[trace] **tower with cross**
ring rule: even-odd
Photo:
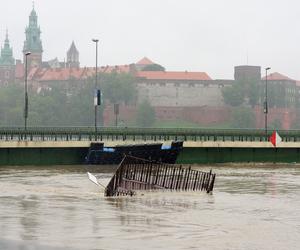
[[[26,38],[23,48],[23,55],[25,59],[25,53],[30,52],[31,52],[30,56],[28,58],[28,66],[31,67],[40,67],[42,63],[42,56],[43,50],[41,38],[41,32],[40,28],[38,24],[38,19],[34,6],[34,1],[33,3],[33,8],[29,17],[29,23],[25,30]]]

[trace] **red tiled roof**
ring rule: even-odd
[[[27,76],[29,78],[27,79],[32,79],[36,74],[38,72],[39,68],[35,67],[34,67],[30,69]]]
[[[296,82],[296,86],[300,87],[300,81],[298,79]]]
[[[151,60],[146,57],[143,58],[136,63],[138,65],[150,65],[155,64],[155,63],[151,61]]]
[[[186,72],[165,71],[139,71],[141,72],[137,72],[136,76],[138,77],[145,78],[151,80],[212,80],[208,75],[207,73],[203,72],[190,72],[184,71]]]
[[[115,72],[120,73],[129,73],[130,71],[130,65],[118,65],[114,66],[103,66],[99,69],[101,69],[101,72],[106,73],[111,73]]]
[[[53,68],[55,69],[49,68],[34,68],[30,69],[28,76],[28,79],[31,80],[33,79],[39,81],[66,81],[73,78],[74,79],[85,79],[94,75],[96,71],[96,67],[87,67],[83,68]],[[130,65],[119,65],[117,66],[106,66],[100,67],[98,68],[98,72],[109,73],[117,72],[118,73],[129,73],[130,71]]]
[[[35,74],[34,78],[40,81],[63,81],[68,80],[71,78],[80,79],[82,75],[83,71],[83,69],[79,68],[60,68],[56,69],[40,69],[40,71]]]
[[[275,72],[270,74],[267,76],[268,81],[269,80],[294,80],[290,78],[277,72]],[[263,77],[262,80],[265,80],[266,78],[267,77]]]

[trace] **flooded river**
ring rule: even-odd
[[[290,165],[287,166],[242,166],[211,166],[217,174],[213,195],[193,192],[153,192],[133,197],[107,198],[103,197],[103,190],[89,181],[82,167],[60,167],[36,168],[20,167],[16,168],[0,167],[0,249],[190,249],[273,249],[300,249],[300,166]],[[101,183],[106,184],[112,175],[112,169],[106,168],[96,172]]]

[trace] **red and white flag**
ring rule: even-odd
[[[273,145],[275,148],[282,140],[282,139],[276,131],[274,131],[270,137],[269,140]]]

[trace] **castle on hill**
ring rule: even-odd
[[[30,52],[31,54],[27,56],[27,66],[29,71],[34,68],[43,69],[63,69],[78,68],[80,67],[79,56],[79,52],[73,40],[71,45],[66,54],[67,61],[61,62],[56,58],[48,61],[43,61],[43,47],[41,37],[41,30],[38,24],[38,16],[33,6],[33,8],[29,17],[29,21],[27,26],[25,29],[25,35],[26,35],[23,47],[23,64],[21,60],[15,60],[12,47],[11,47],[8,35],[8,31],[6,31],[6,37],[4,42],[4,46],[1,48],[0,67],[0,86],[1,86],[20,81],[23,81],[24,77],[24,71],[25,53]]]
[[[157,118],[161,120],[188,120],[202,125],[217,124],[227,121],[232,111],[225,103],[222,94],[222,88],[230,87],[239,82],[252,80],[259,82],[260,86],[264,85],[266,79],[261,77],[261,66],[255,66],[243,65],[234,67],[234,79],[229,79],[214,80],[205,72],[171,71],[167,71],[161,66],[145,57],[137,62],[125,65],[107,66],[99,67],[99,73],[128,73],[134,75],[137,92],[137,104],[147,99],[155,109]],[[41,29],[38,23],[38,16],[33,6],[33,8],[29,16],[29,22],[25,29],[25,39],[23,47],[23,61],[14,59],[13,50],[10,44],[8,31],[6,31],[4,43],[1,48],[0,63],[0,87],[15,83],[24,84],[25,66],[25,53],[30,52],[31,54],[27,56],[28,84],[36,89],[49,88],[54,85],[63,86],[68,89],[73,83],[84,84],[85,80],[95,75],[95,67],[80,67],[79,52],[73,40],[66,54],[66,61],[60,61],[56,58],[47,61],[43,60],[43,46],[41,36]],[[281,119],[288,120],[287,124],[291,124],[290,120],[295,120],[295,115],[285,115],[300,104],[300,82],[276,72],[268,75],[268,81],[274,93],[281,101],[272,106],[277,109],[272,119],[272,112],[270,112],[270,120]],[[257,102],[256,126],[261,127],[263,123],[261,103]],[[120,115],[125,120],[132,112],[127,110],[135,110],[136,106],[129,108],[120,106]],[[107,107],[107,117],[114,113]]]

